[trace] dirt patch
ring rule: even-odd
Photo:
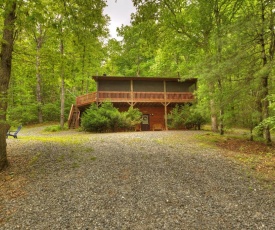
[[[241,137],[233,136],[235,137],[227,136],[222,136],[215,134],[211,134],[207,133],[207,134],[202,135],[202,139],[209,144],[217,146],[219,148],[228,151],[222,151],[222,154],[226,156],[234,159],[249,167],[256,172],[258,177],[263,181],[273,184],[275,184],[275,144],[271,145],[266,145],[265,143],[257,141],[250,141],[240,136]]]
[[[246,154],[268,154],[270,153],[275,154],[275,148],[273,144],[273,146],[269,146],[263,143],[259,142],[246,140],[244,139],[231,138],[227,138],[224,140],[222,140],[216,144],[220,147],[231,151],[238,152]]]
[[[11,200],[9,201],[14,200],[26,194],[25,187],[25,186],[28,181],[27,177],[25,173],[27,169],[29,160],[25,157],[21,156],[10,156],[8,157],[9,163],[9,167],[7,167],[4,171],[0,172],[0,200],[4,201]],[[0,223],[5,221],[3,220],[6,220],[2,217],[7,217],[13,214],[16,210],[17,209],[9,209],[4,211],[4,210],[0,202]]]

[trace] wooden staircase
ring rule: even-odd
[[[71,107],[71,108],[68,120],[68,125],[69,129],[74,129],[79,128],[80,114],[80,112],[76,105],[73,104]]]

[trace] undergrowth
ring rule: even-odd
[[[68,130],[68,126],[67,128],[66,126],[62,128],[60,125],[51,125],[53,126],[48,126],[45,128],[44,129],[45,132],[56,132],[61,131]]]

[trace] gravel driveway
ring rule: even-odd
[[[85,134],[71,131],[54,134],[37,134],[32,140],[30,131],[22,131],[20,139],[8,139],[8,147],[11,154],[28,156],[29,160],[27,170],[28,182],[25,187],[25,194],[16,199],[7,199],[2,201],[3,213],[10,213],[8,218],[0,225],[0,229],[132,229],[189,229],[275,229],[275,199],[274,190],[266,188],[250,176],[249,171],[220,155],[219,150],[203,145],[195,137],[200,132],[192,131],[174,131],[138,132],[103,134]]]

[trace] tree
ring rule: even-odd
[[[10,87],[9,106],[9,114],[8,119],[14,120],[13,114],[18,113],[17,120],[26,123],[30,123],[52,120],[56,120],[56,112],[59,108],[59,113],[60,123],[64,124],[68,110],[75,100],[75,96],[92,90],[95,86],[90,76],[97,74],[101,66],[101,61],[104,57],[103,46],[103,37],[106,36],[106,26],[107,20],[102,13],[102,9],[105,5],[104,1],[96,0],[85,3],[85,1],[78,0],[64,1],[36,0],[34,1],[24,1],[20,6],[20,10],[17,16],[17,23],[19,28],[18,38],[15,45],[13,69]],[[60,18],[63,14],[63,21],[60,25]],[[63,51],[63,55],[59,54]]]
[[[274,13],[275,15],[274,8],[274,2],[272,1],[258,0],[259,9],[260,13],[260,24],[258,32],[258,39],[261,51],[262,67],[260,76],[261,80],[261,88],[260,94],[262,118],[267,120],[269,117],[269,104],[268,100],[269,92],[269,82],[270,74],[272,69],[275,50],[275,28]],[[267,143],[271,143],[271,139],[270,130],[267,124],[264,128],[264,136]]]
[[[73,36],[81,36],[84,38],[83,34],[88,33],[93,33],[97,35],[95,37],[103,36],[104,32],[104,28],[106,25],[106,21],[102,14],[103,9],[106,5],[105,1],[101,0],[93,0],[88,2],[84,2],[81,0],[77,0],[67,1],[69,2],[61,0],[52,2],[54,13],[53,23],[55,24],[57,37],[59,41],[60,61],[60,101],[61,99],[60,108],[60,126],[63,128],[65,120],[65,79],[67,78],[68,74],[65,69],[68,61],[67,50],[68,49],[67,45],[70,43]]]
[[[0,98],[0,170],[4,168],[8,163],[7,159],[6,144],[6,134],[9,127],[6,121],[7,103],[8,90],[11,73],[12,65],[12,55],[13,49],[15,28],[16,12],[17,0],[9,0],[4,2],[3,14],[4,22],[3,29],[3,33],[1,41],[1,51],[0,56],[1,60],[0,71],[0,93],[1,91]]]
[[[1,142],[0,146],[1,150],[0,168],[3,168],[7,163],[6,148],[6,141],[5,137],[8,127],[7,119],[12,118],[24,123],[55,119],[59,101],[58,94],[58,82],[61,87],[61,125],[64,125],[64,117],[69,103],[71,104],[76,98],[71,96],[78,93],[79,78],[73,78],[87,71],[86,77],[96,73],[101,64],[103,53],[103,37],[107,36],[106,27],[107,23],[107,19],[103,14],[103,8],[107,3],[103,0],[94,0],[90,1],[76,0],[63,1],[41,0],[28,1],[5,0],[0,3],[0,25],[3,26],[2,32],[3,36],[1,40],[1,65],[0,74],[1,96],[0,100],[1,112]],[[17,29],[17,39],[14,44],[15,24],[15,18]],[[88,86],[88,78],[87,83],[86,90],[93,88],[95,85]],[[85,49],[79,49],[80,43],[85,45]],[[70,87],[67,92],[65,88],[66,85]],[[12,62],[12,51],[15,50],[13,57]],[[13,61],[13,68],[11,72],[11,64]],[[67,101],[64,95],[69,95]],[[81,87],[83,93],[83,84]],[[82,68],[78,67],[82,64]],[[6,116],[10,113],[10,117]],[[13,114],[17,114],[16,118]]]

